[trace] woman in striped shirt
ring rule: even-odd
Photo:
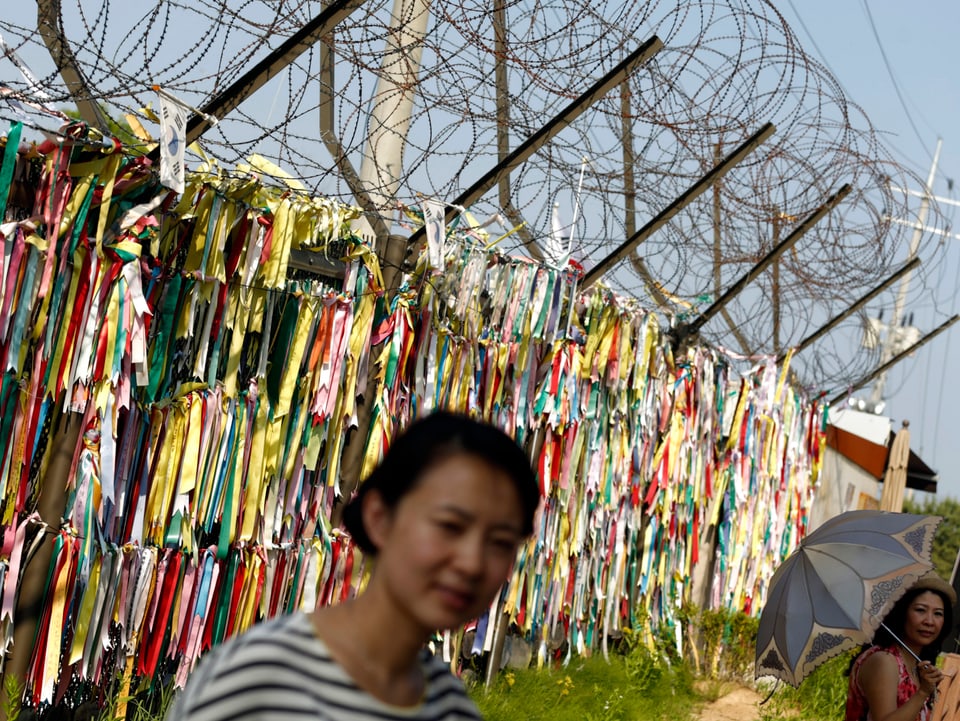
[[[511,571],[519,544],[531,534],[540,491],[526,455],[509,436],[491,426],[457,414],[437,412],[415,422],[396,440],[344,510],[344,525],[359,547],[374,559],[368,584],[360,595],[344,603],[265,622],[216,649],[203,660],[167,716],[168,721],[296,721],[300,719],[408,719],[446,721],[480,718],[461,683],[424,646],[436,630],[455,628],[483,613]]]

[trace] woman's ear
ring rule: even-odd
[[[372,545],[379,551],[385,544],[393,518],[393,509],[387,505],[379,491],[371,489],[362,500],[361,507],[361,515],[364,529]]]

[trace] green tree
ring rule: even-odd
[[[911,500],[905,500],[904,507],[904,512],[940,516],[944,519],[939,526],[935,535],[932,555],[936,570],[941,577],[950,582],[960,545],[960,501],[953,498],[938,499],[934,497],[928,497],[921,503]]]
[[[102,113],[107,120],[108,126],[107,130],[113,138],[114,137],[122,143],[126,152],[133,155],[140,155],[144,154],[144,143],[133,131],[128,122],[123,118],[117,120],[111,115],[107,106],[101,103],[99,106]],[[79,111],[75,110],[65,110],[64,113],[73,120],[81,120]]]

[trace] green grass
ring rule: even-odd
[[[487,721],[514,721],[518,719],[561,721],[669,721],[684,721],[695,718],[696,708],[713,697],[695,689],[693,673],[685,663],[671,665],[656,660],[647,651],[635,649],[626,655],[612,653],[609,662],[598,656],[572,659],[568,666],[549,669],[504,670],[489,690],[478,684],[470,686],[470,693]],[[162,721],[166,704],[171,700],[167,697],[158,709],[132,700],[127,710],[128,721]],[[97,714],[96,721],[116,721],[117,704],[115,700]]]
[[[0,718],[6,719],[6,721],[17,721],[21,710],[21,701],[24,691],[24,687],[22,682],[10,675],[3,675],[3,684],[2,703],[0,703]]]
[[[635,648],[626,655],[611,655],[609,662],[600,656],[572,659],[568,666],[554,669],[503,671],[489,689],[478,686],[471,689],[471,694],[487,721],[503,721],[519,719],[562,721],[611,721],[624,720],[639,721],[682,720],[692,718],[701,698],[694,688],[692,671],[684,664],[670,664],[655,660],[649,652]]]
[[[609,661],[598,654],[587,658],[573,657],[568,664],[541,669],[505,670],[498,675],[488,690],[480,683],[467,684],[470,693],[487,721],[513,721],[517,719],[560,721],[692,721],[702,707],[752,679],[757,622],[741,614],[719,611],[699,611],[683,616],[684,657],[676,651],[676,634],[665,629],[653,638],[654,651],[645,646],[638,633],[628,631],[611,646]],[[770,698],[759,707],[759,721],[786,719],[793,721],[841,721],[843,716],[850,654],[839,657],[817,669],[797,690],[783,684],[758,690]],[[127,708],[127,721],[161,721],[172,696],[168,689],[152,686],[133,690]],[[107,692],[107,704],[93,717],[98,721],[115,721],[120,706],[118,694]],[[8,700],[7,718],[15,718],[15,709]],[[10,686],[8,695],[16,698],[18,689]],[[480,667],[473,674],[483,676]]]
[[[845,675],[854,651],[837,657],[820,666],[795,689],[782,683],[778,684],[767,702],[761,705],[761,721],[772,721],[776,719],[789,718],[799,721],[842,721],[844,716],[849,677]],[[765,696],[770,693],[762,690]]]
[[[744,615],[721,610],[687,614],[685,627],[696,639],[697,655],[690,648],[682,660],[664,637],[658,640],[656,654],[633,644],[629,635],[619,653],[611,655],[609,663],[600,656],[572,660],[567,667],[502,672],[488,691],[480,686],[471,688],[471,694],[488,721],[515,719],[583,720],[684,721],[695,718],[699,709],[742,684],[752,683],[757,621]],[[758,709],[759,721],[787,719],[794,721],[841,721],[844,715],[850,654],[845,654],[819,667],[796,689],[784,684],[757,689],[767,700]]]

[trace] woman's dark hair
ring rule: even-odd
[[[390,445],[383,459],[360,486],[357,492],[344,508],[343,524],[357,545],[367,554],[375,554],[376,550],[363,525],[361,509],[364,497],[370,491],[377,491],[387,506],[393,508],[417,483],[426,470],[436,463],[454,454],[463,453],[473,455],[501,470],[512,480],[521,503],[524,536],[533,532],[533,521],[540,498],[539,486],[535,474],[525,453],[510,436],[492,425],[474,420],[465,415],[444,411],[437,411],[413,422]]]
[[[929,592],[937,594],[943,602],[944,608],[944,620],[942,629],[935,641],[924,647],[920,655],[922,660],[934,662],[942,649],[942,645],[953,629],[953,606],[951,600],[942,592],[935,589],[923,587],[914,587],[909,590],[894,606],[884,619],[884,624],[891,630],[889,631],[882,626],[874,633],[873,645],[885,647],[898,643],[890,631],[902,640],[904,636],[907,611],[911,603],[922,593]]]
[[[874,645],[886,648],[895,645],[900,645],[894,635],[902,640],[905,632],[907,610],[913,601],[921,594],[927,592],[935,593],[942,599],[944,607],[944,620],[942,629],[935,641],[924,647],[919,655],[921,660],[935,662],[942,649],[942,645],[953,629],[953,602],[945,593],[934,588],[924,587],[912,587],[904,596],[900,598],[884,618],[883,623],[889,631],[881,625],[874,634],[873,640],[863,646],[860,652],[852,659],[847,672],[849,674],[857,657],[864,651]]]

